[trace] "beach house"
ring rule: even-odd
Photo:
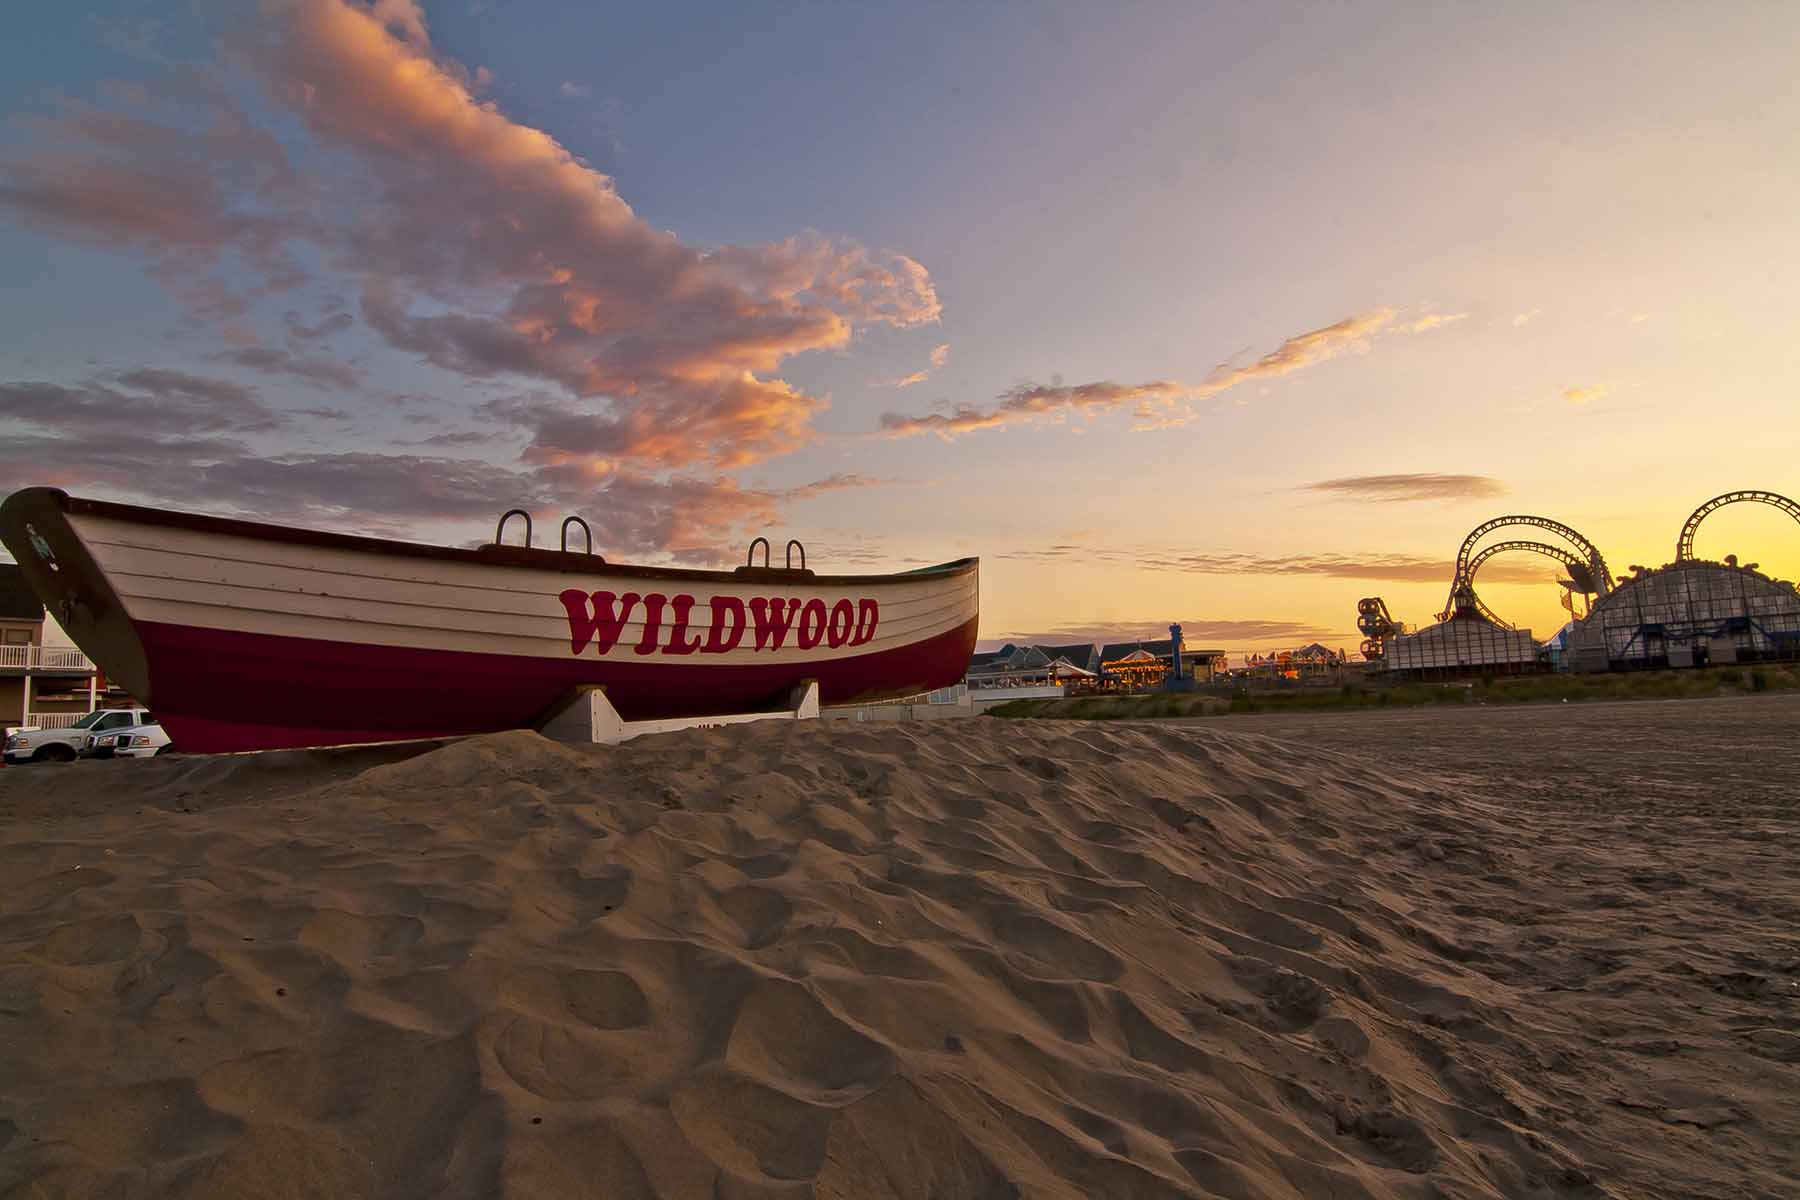
[[[46,610],[33,593],[16,563],[0,563],[0,725],[64,726],[96,707],[103,687],[95,666],[82,651],[66,642],[59,629],[46,619]]]

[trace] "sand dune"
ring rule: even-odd
[[[428,746],[0,771],[0,1196],[1040,1197],[1791,1197],[1800,1169],[1799,700],[1779,699],[1162,726],[984,721],[926,726],[772,723],[571,749],[523,732]]]

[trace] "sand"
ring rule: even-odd
[[[982,720],[952,724],[770,723],[571,749],[522,732],[434,746],[0,770],[0,1196],[867,1197],[1731,1197],[1796,1195],[1800,1164],[1800,697],[1716,701],[1127,724]]]

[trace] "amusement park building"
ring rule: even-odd
[[[1590,614],[1572,627],[1565,640],[1563,664],[1578,672],[1712,665],[1800,657],[1800,590],[1733,562],[1723,563],[1688,559],[1622,580],[1614,590],[1597,600]]]
[[[1463,676],[1475,672],[1498,674],[1519,674],[1538,670],[1539,660],[1537,646],[1529,629],[1512,629],[1494,623],[1478,615],[1460,613],[1415,633],[1396,636],[1388,643],[1386,664],[1388,672],[1414,678],[1430,679]]]
[[[1174,639],[1162,639],[1104,644],[1099,649],[1100,674],[1104,678],[1124,683],[1159,684],[1174,671]],[[1208,683],[1223,664],[1226,654],[1223,649],[1190,648],[1184,641],[1181,650],[1181,676]]]

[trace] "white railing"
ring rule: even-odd
[[[65,712],[61,713],[31,713],[24,724],[36,726],[41,729],[61,729],[71,727],[89,714],[79,712]]]
[[[70,647],[50,647],[34,645],[0,645],[0,668],[27,669],[51,669],[91,671],[95,668],[83,651]]]

